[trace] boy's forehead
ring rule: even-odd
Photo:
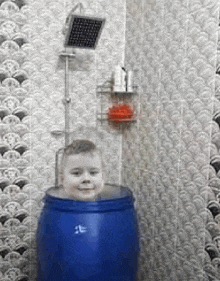
[[[93,152],[80,153],[78,154],[66,155],[64,162],[70,163],[73,164],[86,164],[101,165],[102,160],[101,159],[101,154],[97,151],[95,151]]]

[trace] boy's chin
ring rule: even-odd
[[[91,190],[79,191],[81,192],[77,194],[78,200],[89,201],[95,201],[101,192],[103,190],[99,188],[97,191],[97,189]]]
[[[66,194],[67,196],[75,199],[75,200],[84,201],[94,201],[96,200],[103,189],[103,188],[104,187],[92,190],[77,190],[77,192],[71,192],[66,190]]]

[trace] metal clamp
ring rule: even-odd
[[[62,99],[63,104],[70,104],[71,102],[71,98],[70,97]]]

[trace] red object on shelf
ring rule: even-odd
[[[135,113],[132,107],[128,104],[121,104],[123,103],[115,105],[113,107],[108,110],[108,118],[110,121],[119,122],[128,122],[132,121],[135,115]]]

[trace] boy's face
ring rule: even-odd
[[[98,152],[91,153],[83,153],[66,156],[65,163],[64,161],[63,171],[62,184],[67,195],[77,200],[84,201],[91,201],[95,199],[97,195],[101,192],[104,187],[103,177],[102,170],[102,163],[101,158]]]

